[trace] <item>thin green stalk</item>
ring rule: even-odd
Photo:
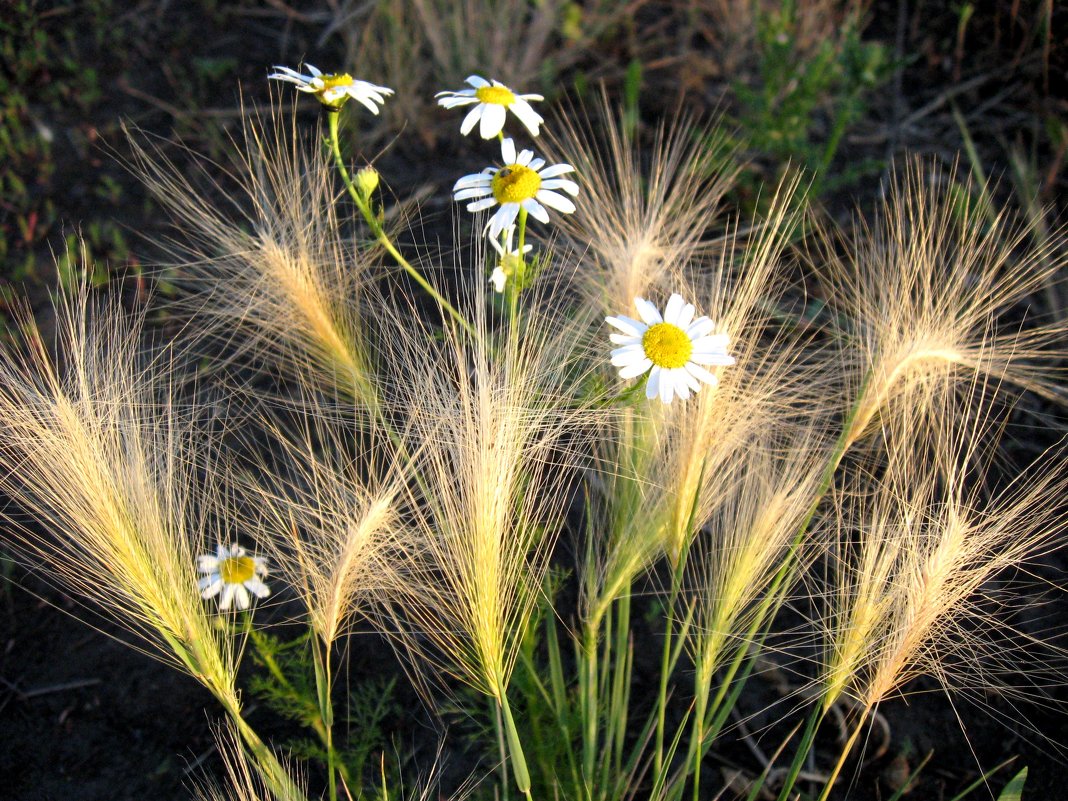
[[[339,112],[335,109],[328,109],[329,144],[336,166],[350,196],[354,201],[377,240],[404,270],[472,337],[477,337],[475,330],[462,314],[449,303],[396,248],[372,209],[370,204],[362,195],[352,180],[341,153],[338,132]]]
[[[681,555],[672,571],[672,581],[666,613],[665,630],[661,664],[661,670],[657,703],[657,721],[654,760],[654,772],[659,775],[664,769],[664,746],[666,719],[667,688],[669,679],[674,625],[675,608],[681,587],[682,575],[686,560],[685,555]]]
[[[865,710],[851,735],[844,746],[837,761],[820,794],[818,801],[826,801],[855,743],[867,719],[867,710]]]
[[[788,801],[801,769],[811,750],[817,730],[825,714],[821,705],[817,705],[814,709],[807,722],[798,749],[792,762],[777,801]]]

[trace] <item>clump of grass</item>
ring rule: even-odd
[[[376,255],[349,234],[336,202],[331,156],[297,131],[295,117],[285,121],[280,111],[272,123],[248,119],[237,162],[231,170],[203,161],[199,165],[204,189],[190,181],[157,149],[131,138],[137,169],[162,206],[170,212],[182,236],[167,243],[175,269],[194,290],[194,312],[201,326],[210,323],[220,349],[237,347],[231,358],[236,361],[247,355],[258,361],[270,355],[292,375],[314,376],[341,396],[373,410],[377,402],[371,377],[370,344],[361,317],[361,293],[377,264]]]
[[[219,529],[212,522],[220,499],[198,481],[197,468],[205,457],[203,434],[164,394],[172,377],[166,352],[150,360],[140,346],[141,316],[130,317],[114,303],[94,306],[84,285],[74,296],[62,296],[57,307],[56,354],[51,354],[41,332],[27,316],[25,350],[0,349],[0,435],[4,462],[0,488],[42,528],[26,525],[12,508],[3,512],[15,536],[12,546],[53,580],[139,637],[142,650],[187,672],[213,694],[237,726],[265,781],[280,791],[291,789],[292,780],[242,716],[242,702],[236,683],[238,657],[227,629],[215,625],[197,589],[196,556],[207,544],[203,532]]]

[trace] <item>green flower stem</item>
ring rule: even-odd
[[[664,748],[666,721],[667,691],[671,664],[672,642],[674,631],[675,608],[681,587],[682,575],[686,560],[684,555],[673,568],[671,589],[667,606],[659,688],[657,700],[657,720],[654,759],[654,772],[658,775],[664,771]]]
[[[826,801],[834,785],[844,766],[846,760],[853,748],[862,730],[867,719],[868,711],[869,710],[865,709],[854,730],[841,751],[839,758],[826,782],[820,795],[817,801]]]
[[[325,744],[328,766],[328,789],[330,801],[337,801],[337,776],[336,753],[333,743],[333,728],[334,718],[332,702],[332,674],[329,647],[324,644],[322,651],[313,632],[313,655],[317,694],[320,716],[325,732]]]
[[[508,285],[509,307],[509,326],[510,336],[514,339],[517,335],[517,328],[519,311],[518,306],[518,301],[520,289],[520,281],[525,272],[525,265],[522,254],[524,245],[528,214],[526,210],[521,208],[518,217],[518,252],[515,269],[515,273]],[[507,249],[504,254],[507,259]]]
[[[408,274],[418,284],[471,336],[477,336],[473,327],[459,311],[448,302],[396,248],[372,209],[368,199],[365,199],[354,183],[346,166],[340,150],[338,130],[339,114],[337,109],[328,109],[329,143],[337,168],[348,191],[377,240]]]

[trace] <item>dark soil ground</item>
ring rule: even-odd
[[[166,223],[135,179],[118,162],[129,152],[118,122],[126,119],[161,139],[171,155],[182,161],[177,138],[221,161],[242,116],[242,105],[267,102],[267,67],[307,60],[324,67],[342,60],[342,38],[323,35],[332,3],[226,2],[215,0],[118,2],[6,2],[0,10],[5,46],[1,70],[10,91],[21,90],[27,102],[0,107],[22,144],[11,144],[0,169],[19,176],[22,191],[6,186],[0,205],[0,234],[5,240],[0,276],[1,299],[24,293],[43,311],[55,279],[52,253],[62,253],[67,235],[81,231],[107,276],[141,292]],[[17,801],[107,801],[190,798],[187,786],[199,772],[219,773],[209,725],[219,717],[210,697],[192,680],[123,644],[121,630],[89,615],[97,630],[75,617],[86,612],[7,560],[0,595],[0,798]],[[849,165],[874,158],[884,166],[825,193],[820,199],[833,215],[878,197],[888,159],[917,151],[952,163],[965,142],[951,109],[961,110],[988,175],[1004,177],[998,197],[1014,199],[1007,152],[1017,144],[1037,162],[1040,202],[1055,206],[1049,220],[1065,219],[1064,143],[1048,133],[1052,121],[1068,122],[1065,8],[1056,3],[1049,32],[1028,29],[1046,3],[1025,3],[1027,14],[1013,15],[1013,1],[978,3],[962,41],[958,3],[882,0],[873,3],[866,37],[901,55],[900,68],[869,97],[864,115],[851,126],[832,168],[841,176]],[[1025,799],[1068,799],[1068,768],[1059,744],[1068,744],[1068,688],[1053,686],[1045,702],[1021,704],[999,696],[950,699],[920,683],[906,701],[886,705],[886,746],[873,746],[849,797],[860,801],[888,798],[900,776],[933,751],[922,781],[908,798],[947,799],[981,773],[1011,756],[1031,770]],[[667,59],[668,68],[645,67],[640,114],[647,124],[675,105],[678,85],[687,88],[687,107],[700,111],[730,105],[727,77],[702,69],[704,41],[695,36],[691,62]],[[379,168],[394,184],[436,182],[438,198],[461,161],[447,146],[428,159],[425,142],[415,138],[384,156]],[[634,57],[658,64],[639,45],[607,40],[591,51],[581,66],[621,95],[622,77]],[[396,714],[384,724],[399,753],[414,749],[429,761],[443,722],[428,713]],[[352,640],[352,678],[400,671],[387,646],[370,635]],[[1065,627],[1068,614],[1062,602],[1035,608],[1035,628]],[[773,683],[757,681],[741,709],[753,712],[776,701]],[[255,709],[251,719],[270,737],[290,734],[266,709]],[[1053,555],[1041,569],[1052,586],[1064,587],[1064,557]],[[755,766],[750,751],[719,754],[725,768]],[[462,777],[474,767],[461,752],[453,753],[445,776]],[[653,20],[674,6],[649,3],[639,12]],[[770,176],[778,161],[756,153],[755,166]],[[421,709],[414,697],[401,693],[398,709]]]

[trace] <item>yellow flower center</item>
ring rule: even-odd
[[[228,584],[242,584],[255,576],[255,564],[253,558],[247,556],[224,558],[220,563],[219,572],[223,581]]]
[[[325,74],[318,77],[318,81],[322,84],[320,91],[325,92],[334,89],[351,86],[355,80],[348,74]]]
[[[528,167],[517,164],[511,164],[497,171],[492,180],[492,190],[494,197],[500,204],[511,203],[517,203],[535,197],[541,186],[541,177],[536,171]]]
[[[511,105],[515,99],[514,93],[505,87],[497,86],[484,86],[477,89],[475,93],[478,100],[484,103],[500,105],[507,107]]]
[[[682,368],[689,360],[693,351],[693,344],[686,332],[678,326],[664,322],[653,325],[647,329],[642,338],[642,346],[646,356],[656,365],[662,368]]]

